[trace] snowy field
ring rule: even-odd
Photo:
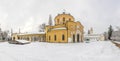
[[[20,45],[8,44],[7,42],[1,43],[0,44],[0,61],[120,61],[120,49],[110,42],[108,41],[100,41],[98,42],[82,43],[72,43],[66,44],[68,43],[64,44],[54,43],[49,43],[35,42],[30,44],[24,45]]]

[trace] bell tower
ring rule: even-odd
[[[90,34],[93,34],[93,28],[91,26],[90,30]]]
[[[49,15],[49,19],[48,23],[51,27],[52,25],[52,17],[53,16]]]

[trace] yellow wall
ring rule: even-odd
[[[51,27],[47,33],[46,31],[46,41],[51,42],[67,42],[70,40],[68,40],[70,37],[73,43],[73,35],[75,35],[76,39],[75,37],[75,42],[78,42],[77,39],[77,34],[79,34],[79,42],[84,42],[83,41],[83,34],[84,30],[83,29],[84,27],[78,22],[68,21],[70,22],[65,23],[67,24],[61,25],[63,24],[59,25],[51,26]],[[65,30],[52,30],[58,28],[63,28],[63,27],[67,29]],[[62,41],[62,34],[66,34],[64,35],[68,37],[65,37],[65,41]],[[57,40],[55,41],[54,39],[54,35],[57,35]],[[49,37],[51,37],[50,41],[49,38]],[[48,26],[48,28],[49,28],[49,27]]]
[[[12,40],[18,40],[18,38],[17,33],[13,33],[15,34],[12,34]]]
[[[41,41],[45,42],[45,34],[13,34],[12,36],[12,40],[23,40],[34,41]],[[33,39],[36,38],[36,40]],[[16,39],[14,39],[14,38],[15,38]]]
[[[62,42],[66,43],[67,41],[67,30],[53,30],[47,33],[46,41],[47,40],[49,42],[56,42],[61,43]],[[64,40],[62,40],[62,35],[64,35]],[[56,41],[55,38],[55,34],[56,36]],[[49,39],[50,36],[50,41]]]
[[[55,25],[57,25],[65,23],[68,21],[74,21],[74,17],[73,16],[69,14],[66,14],[62,13],[64,14],[59,14],[55,17],[54,21],[55,19]],[[66,21],[63,21],[63,17],[65,20]]]

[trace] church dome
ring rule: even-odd
[[[54,21],[55,19],[55,25],[64,24],[68,21],[74,21],[74,17],[70,14],[66,14],[64,11],[62,14],[58,14],[55,18]]]

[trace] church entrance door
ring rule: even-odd
[[[77,34],[77,42],[79,42],[79,34]]]
[[[75,35],[73,33],[73,42],[75,42]]]

